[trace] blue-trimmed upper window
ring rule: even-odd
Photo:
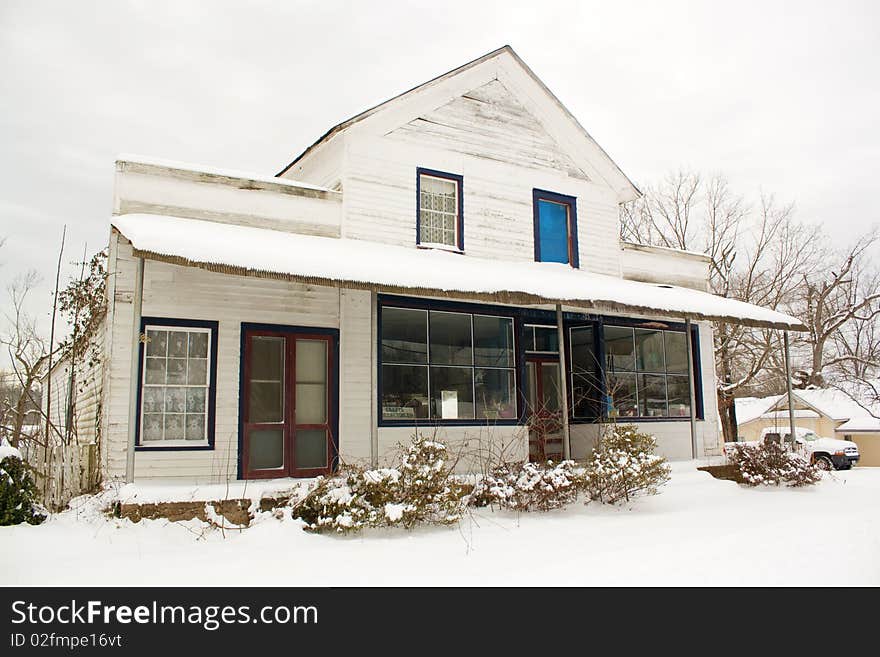
[[[417,201],[418,205],[417,224],[417,244],[424,247],[436,247],[464,251],[463,228],[463,176],[422,168],[417,168]]]
[[[579,267],[577,228],[576,198],[542,190],[533,189],[535,260],[539,262],[555,262],[569,264],[574,267]]]
[[[216,388],[217,322],[154,318],[143,318],[141,331],[143,336],[140,348],[139,420],[137,430],[137,446],[141,449],[209,449],[213,447]]]

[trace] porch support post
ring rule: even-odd
[[[565,460],[571,459],[570,433],[568,401],[568,391],[566,371],[565,343],[564,338],[562,305],[557,303],[556,308],[559,360],[559,388],[561,401],[563,444],[563,455]]]
[[[698,455],[697,446],[696,419],[696,405],[695,382],[693,350],[692,326],[690,317],[685,317],[687,360],[689,388],[690,433],[692,452],[692,458],[696,459]]]
[[[790,353],[789,333],[786,329],[783,334],[785,369],[789,415],[789,425],[792,449],[796,445],[795,423],[795,416],[793,398]]]
[[[128,433],[125,479],[126,483],[132,483],[134,475],[136,426],[138,421],[137,397],[140,383],[138,375],[139,367],[140,343],[144,271],[144,259],[140,256],[136,261],[136,266],[132,304],[132,329],[130,374]]]
[[[378,376],[378,367],[377,352],[379,348],[378,343],[378,316],[377,293],[374,289],[370,294],[371,349],[370,366],[371,375],[370,386],[370,405],[371,409],[370,446],[371,467],[378,468],[378,407],[379,403],[377,382]]]

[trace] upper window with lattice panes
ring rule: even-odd
[[[418,169],[418,216],[417,243],[424,247],[436,247],[463,250],[462,201],[462,176],[440,172]]]

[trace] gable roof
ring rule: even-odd
[[[356,115],[332,127],[275,175],[279,177],[283,175],[305,157],[338,134],[342,133],[351,126],[416,94],[428,87],[461,74],[468,70],[505,54],[510,55],[519,67],[531,78],[583,135],[601,154],[625,182],[626,186],[630,188],[634,198],[641,195],[641,192],[610,156],[592,137],[575,117],[508,44],[395,96]]]
[[[833,388],[794,390],[792,392],[796,404],[801,404],[821,415],[838,421],[869,417],[871,412],[843,391]],[[780,411],[784,408],[783,416],[787,416],[787,395],[783,394],[759,398],[752,397],[735,399],[737,421],[740,425],[765,416],[774,411]]]

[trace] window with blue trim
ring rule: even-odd
[[[213,443],[213,418],[216,372],[216,322],[207,322],[149,319],[144,317],[140,369],[140,410],[137,445],[141,448],[207,448]]]
[[[605,325],[604,332],[606,387],[609,398],[608,415],[612,417],[688,417],[690,413],[690,395],[687,364],[687,340],[684,332]]]
[[[417,244],[426,247],[436,247],[463,250],[463,199],[462,195],[463,181],[462,176],[423,168],[417,168],[417,191],[418,205],[417,228]]]
[[[539,262],[554,262],[568,264],[574,267],[579,267],[578,256],[576,215],[576,199],[572,197],[536,189],[533,193],[535,260]]]
[[[428,309],[402,308],[383,306],[381,310],[380,336],[381,356],[381,412],[383,421],[423,421],[512,420],[517,418],[514,324],[512,317]]]

